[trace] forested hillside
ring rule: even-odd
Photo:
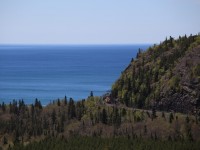
[[[40,101],[36,99],[34,104],[30,105],[26,105],[22,100],[18,101],[14,101],[8,105],[2,103],[0,109],[0,148],[7,149],[39,149],[65,149],[65,145],[71,149],[78,149],[77,145],[81,146],[84,149],[92,149],[95,147],[98,149],[114,149],[115,145],[120,149],[126,148],[127,149],[131,148],[144,149],[151,147],[150,149],[160,149],[163,145],[167,145],[162,149],[181,149],[191,147],[194,149],[198,149],[198,144],[200,140],[200,120],[199,116],[195,116],[190,114],[186,115],[181,113],[158,111],[154,108],[151,110],[146,110],[129,108],[122,104],[107,104],[99,97],[89,96],[88,99],[75,102],[72,98],[68,99],[66,97],[62,100],[56,100],[52,103],[42,108]]]
[[[28,105],[22,100],[14,100],[6,105],[3,101],[0,105],[0,149],[68,149],[151,149],[182,149],[199,149],[200,133],[200,36],[195,35],[180,37],[176,40],[171,37],[158,45],[154,45],[144,52],[140,49],[135,59],[132,59],[128,67],[122,72],[121,76],[113,85],[111,92],[101,97],[95,97],[92,91],[87,99],[76,101],[71,98],[64,97],[53,101],[46,106],[42,106],[41,101],[35,98],[35,103]]]
[[[114,84],[112,88],[112,96],[119,101],[129,107],[145,108],[149,109],[150,108],[155,107],[160,110],[164,110],[168,111],[172,110],[174,111],[187,113],[191,112],[195,112],[200,105],[200,40],[200,36],[194,35],[190,35],[189,37],[185,36],[175,39],[171,37],[158,45],[155,45],[151,47],[144,52],[140,48],[138,52],[136,59],[132,59],[131,63],[129,65],[122,73],[120,78]]]

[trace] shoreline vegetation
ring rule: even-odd
[[[113,85],[111,92],[106,94],[101,97],[95,96],[92,91],[86,100],[75,101],[71,98],[67,99],[66,95],[63,99],[58,99],[43,107],[40,100],[36,99],[34,104],[28,105],[22,100],[16,101],[14,100],[8,104],[4,103],[0,104],[0,149],[81,149],[151,149],[164,149],[178,149],[183,150],[185,149],[198,150],[200,142],[200,92],[198,91],[200,78],[200,35],[190,35],[189,37],[183,36],[176,40],[171,37],[163,42],[159,45],[155,45],[144,52],[139,50],[136,58],[131,60],[130,65],[122,72],[121,76]]]

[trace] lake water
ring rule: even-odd
[[[7,103],[15,99],[24,99],[25,103],[31,104],[37,98],[45,105],[51,101],[58,98],[62,98],[65,96],[74,98],[76,100],[87,98],[91,91],[93,91],[94,95],[99,96],[111,89],[113,83],[130,62],[131,58],[136,56],[136,54],[139,48],[145,49],[150,45],[84,45],[50,46],[38,45],[34,46],[28,45],[0,45],[0,102],[4,101]]]

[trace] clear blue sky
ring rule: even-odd
[[[123,44],[146,43],[158,43],[166,38],[166,36],[170,36],[177,37],[178,35],[191,34],[197,34],[200,30],[200,0],[0,0],[0,44]]]

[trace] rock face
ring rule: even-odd
[[[112,88],[112,97],[119,99],[123,103],[130,107],[146,108],[149,109],[153,106],[157,105],[157,109],[169,111],[174,111],[186,113],[193,113],[199,107],[200,95],[200,36],[194,35],[196,36],[192,36],[186,37],[179,37],[179,39],[175,40],[171,37],[168,41],[167,39],[159,45],[155,45],[151,47],[144,53],[138,52],[136,60],[133,60],[124,71],[121,76],[114,84]]]
[[[199,76],[193,74],[196,66],[200,65],[200,46],[197,46],[186,53],[176,64],[173,70],[173,74],[179,77],[180,78],[179,87],[180,89],[177,91],[170,90],[168,91],[164,91],[164,87],[162,92],[164,93],[162,96],[160,106],[165,110],[174,110],[180,112],[188,113],[194,111],[196,106],[196,101],[198,100],[200,91],[200,80]],[[168,86],[165,83],[164,86]]]

